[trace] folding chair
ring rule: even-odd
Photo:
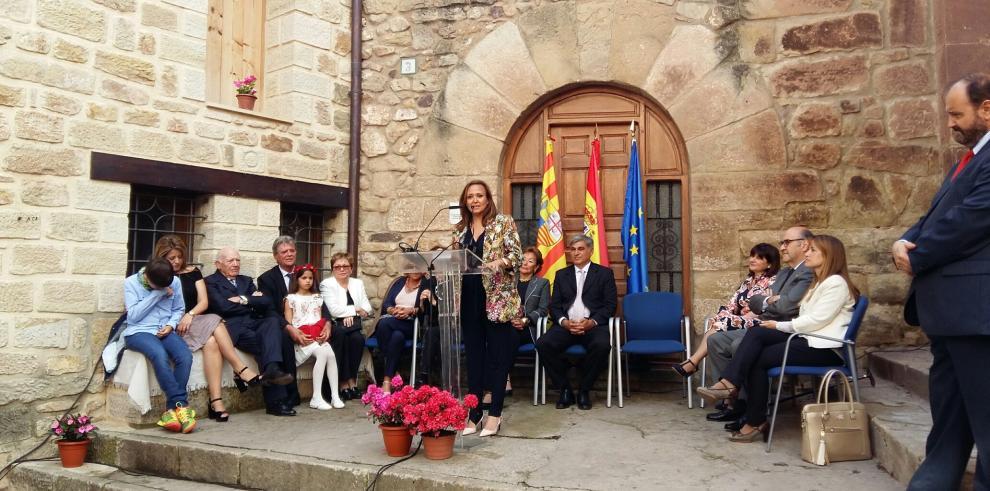
[[[855,353],[855,345],[859,329],[869,304],[868,298],[861,295],[856,304],[843,340],[814,334],[793,333],[789,336],[785,348],[783,361],[780,367],[774,367],[768,371],[769,379],[778,378],[777,390],[774,396],[773,409],[770,424],[766,452],[770,452],[772,448],[773,435],[784,375],[810,375],[816,377],[823,377],[829,370],[837,369],[843,372],[847,377],[851,377],[856,400],[860,400],[860,396]],[[812,366],[786,365],[791,341],[798,335],[808,337],[812,337],[842,343],[844,347],[844,364],[839,366]],[[828,390],[827,386],[824,390]]]
[[[618,366],[619,408],[624,406],[621,368],[622,354],[626,353],[626,363],[627,391],[629,391],[629,355],[663,355],[677,353],[683,353],[686,360],[690,355],[690,318],[683,314],[683,302],[680,294],[663,292],[642,292],[626,295],[623,299],[623,319],[615,318],[615,343],[618,347],[616,354],[616,361]],[[692,376],[685,379],[688,407],[693,409],[693,391]],[[620,323],[624,328],[625,343],[619,343]]]
[[[517,354],[531,354],[534,356],[533,371],[533,406],[538,405],[538,397],[541,387],[539,374],[541,369],[539,361],[539,354],[536,348],[534,339],[534,342],[522,344],[517,349]],[[534,334],[536,340],[542,334],[547,318],[542,316],[537,322]],[[545,403],[545,387],[543,391]]]
[[[405,349],[412,349],[412,357],[410,367],[410,376],[409,383],[414,385],[415,380],[417,357],[417,351],[420,346],[418,342],[419,324],[419,319],[417,316],[414,320],[413,340],[405,340]],[[378,339],[372,335],[366,339],[365,345],[371,352],[381,351]],[[416,350],[412,348],[416,346]],[[372,378],[374,379],[373,373]]]

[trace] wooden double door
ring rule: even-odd
[[[620,295],[624,294],[627,275],[624,261],[621,234],[627,176],[633,138],[629,124],[634,121],[639,149],[643,192],[650,182],[678,182],[679,202],[687,203],[685,165],[686,150],[678,132],[666,112],[646,98],[616,87],[606,86],[579,87],[558,95],[520,120],[510,138],[503,166],[505,176],[503,194],[506,211],[518,216],[519,199],[510,199],[523,185],[538,193],[541,188],[544,157],[544,142],[547,134],[554,139],[554,158],[560,208],[565,237],[583,232],[586,184],[593,139],[597,136],[601,142],[601,175],[603,216],[609,261],[617,280]],[[681,229],[677,231],[680,240],[682,283],[676,290],[687,292],[689,260],[686,255],[688,234],[686,208],[682,206]]]

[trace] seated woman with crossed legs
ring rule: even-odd
[[[700,387],[696,391],[708,400],[732,399],[737,395],[739,386],[747,388],[749,403],[746,414],[746,424],[730,437],[730,441],[750,443],[759,438],[766,439],[766,418],[769,384],[767,371],[782,364],[787,338],[794,332],[814,334],[840,339],[844,337],[859,291],[849,278],[845,249],[841,241],[833,236],[822,235],[811,238],[811,246],[805,255],[805,264],[814,271],[815,278],[800,305],[799,316],[788,322],[766,321],[748,330],[721,379],[711,387]],[[842,347],[841,343],[818,338],[800,336],[791,343],[787,363],[811,366],[841,365],[844,359],[833,350]]]
[[[686,361],[672,367],[680,375],[687,377],[696,371],[708,352],[708,337],[717,332],[751,328],[761,322],[749,309],[749,299],[756,295],[770,295],[770,289],[781,266],[779,250],[771,244],[759,243],[751,249],[748,260],[748,275],[726,304],[720,307],[716,315],[708,319],[704,336],[695,352]]]
[[[185,257],[187,245],[179,236],[170,234],[161,237],[156,243],[154,256],[163,258],[168,261],[182,285],[182,293],[185,305],[185,312],[176,326],[176,331],[186,343],[191,352],[203,349],[203,368],[209,394],[208,417],[222,423],[228,421],[229,415],[222,401],[222,370],[225,359],[231,366],[234,373],[234,380],[240,392],[245,392],[248,386],[259,386],[262,378],[239,357],[223,321],[218,315],[207,313],[209,304],[205,281],[199,268],[187,264]]]

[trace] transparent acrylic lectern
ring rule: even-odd
[[[450,250],[444,251],[409,252],[399,254],[397,268],[400,273],[429,272],[436,278],[436,294],[440,335],[441,379],[441,388],[449,391],[458,398],[462,397],[461,337],[460,300],[463,275],[483,274],[481,259],[469,250]],[[424,359],[425,364],[431,362]]]

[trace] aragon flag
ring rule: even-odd
[[[545,161],[543,174],[539,224],[537,235],[537,246],[544,258],[544,263],[538,275],[549,280],[552,287],[556,272],[566,266],[565,252],[563,240],[563,227],[559,211],[559,204],[553,158],[553,141],[547,138],[545,149]]]
[[[591,144],[591,153],[586,188],[584,218],[584,234],[591,238],[594,244],[591,261],[604,266],[609,266],[603,214],[600,173],[600,141],[597,135]]]

